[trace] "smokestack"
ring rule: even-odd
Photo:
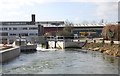
[[[32,23],[35,23],[35,14],[32,14]]]
[[[120,21],[118,21],[118,24],[120,24]]]

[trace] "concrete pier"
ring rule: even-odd
[[[64,48],[81,48],[81,45],[80,47],[79,42],[67,42],[69,41],[65,42],[65,44]]]
[[[0,63],[6,62],[11,60],[20,55],[20,47],[14,47],[12,48],[0,51]]]
[[[20,46],[21,53],[22,52],[34,52],[38,50],[36,50],[37,46],[38,45],[22,45],[24,46]]]
[[[64,41],[57,41],[56,44],[56,48],[60,49],[64,49]],[[55,41],[48,41],[49,48],[55,48]]]
[[[65,40],[61,41],[57,41],[56,44],[56,48],[60,49],[71,48],[81,48],[80,42],[67,41],[63,41]],[[48,41],[49,47],[50,48],[54,48],[55,46],[55,41]]]

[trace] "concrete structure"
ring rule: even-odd
[[[56,48],[60,49],[64,49],[64,41],[57,41],[56,44]],[[55,46],[55,41],[48,41],[49,48],[54,48]]]
[[[81,48],[80,44],[79,43],[81,42],[75,42],[69,41],[65,41],[64,48]]]
[[[18,56],[20,55],[20,48],[19,47],[16,47],[12,48],[0,51],[0,62],[6,62],[13,59]]]
[[[36,50],[37,46],[38,45],[21,45],[20,48],[21,52],[33,52],[38,51]]]

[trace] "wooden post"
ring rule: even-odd
[[[56,45],[57,41],[55,36],[55,47],[56,49]]]
[[[87,39],[85,42],[88,43]]]
[[[47,37],[45,37],[45,42],[46,48],[47,50],[49,46],[48,43]]]
[[[48,41],[46,41],[46,49],[48,49],[49,45],[48,46]]]
[[[94,40],[94,43],[96,43],[96,40]]]
[[[102,43],[103,45],[105,42],[103,38]]]

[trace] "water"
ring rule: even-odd
[[[21,55],[15,59],[8,63],[3,64],[2,69],[2,73],[7,74],[118,74],[118,58],[115,58],[107,56],[103,56],[101,53],[97,52],[88,52],[88,53],[73,51],[68,50],[66,51],[58,51],[42,52],[38,51],[34,53],[29,54],[25,54],[21,53]]]

